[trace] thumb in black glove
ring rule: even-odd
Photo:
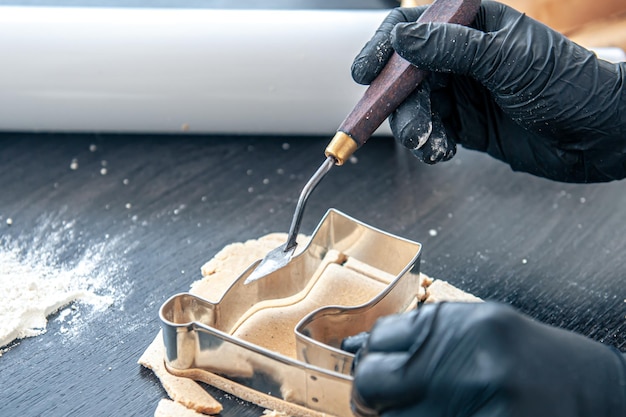
[[[353,62],[352,76],[358,83],[369,84],[378,74],[394,51],[418,67],[433,71],[429,80],[404,102],[390,117],[390,124],[395,137],[425,162],[432,163],[451,158],[457,143],[469,148],[485,152],[507,163],[514,169],[560,181],[577,182],[596,182],[624,178],[626,174],[626,63],[612,64],[599,59],[592,53],[538,22],[502,4],[483,1],[472,28],[446,23],[413,23],[426,8],[396,9],[390,14]]]
[[[485,417],[489,416],[526,417],[626,417],[626,360],[617,350],[570,332],[538,323],[507,306],[495,303],[442,303],[425,305],[410,313],[380,319],[374,327],[364,348],[360,350],[354,376],[353,395],[353,409],[359,416],[406,417],[420,416],[437,417]]]

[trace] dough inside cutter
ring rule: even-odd
[[[329,250],[306,287],[298,293],[286,298],[261,301],[244,313],[230,331],[233,336],[292,358],[296,358],[296,341],[294,330],[298,322],[309,313],[323,306],[333,305],[342,306],[357,306],[368,302],[386,288],[395,277],[390,274],[368,265],[335,250]]]

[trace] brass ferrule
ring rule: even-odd
[[[325,156],[332,156],[336,161],[336,165],[341,165],[355,152],[358,147],[357,142],[344,132],[338,131],[325,149]]]

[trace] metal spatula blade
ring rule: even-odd
[[[246,279],[243,283],[247,284],[257,280],[287,265],[291,259],[297,246],[296,244],[290,249],[286,251],[286,243],[268,252],[266,255],[258,265]]]
[[[286,243],[270,251],[262,260],[246,279],[243,284],[248,284],[265,276],[285,266],[291,259],[297,246],[297,238],[306,202],[310,194],[328,172],[336,164],[336,159],[332,156],[328,156],[327,158],[308,181],[301,192],[291,224]]]

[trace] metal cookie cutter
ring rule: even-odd
[[[405,311],[416,301],[420,286],[419,264],[421,245],[371,227],[331,208],[317,227],[308,245],[286,265],[260,280],[243,283],[261,260],[256,262],[237,278],[217,303],[186,293],[176,295],[165,301],[160,310],[166,354],[166,365],[171,372],[199,369],[219,375],[260,393],[335,416],[350,416],[351,367],[353,355],[339,349],[343,338],[370,330],[378,317]]]

